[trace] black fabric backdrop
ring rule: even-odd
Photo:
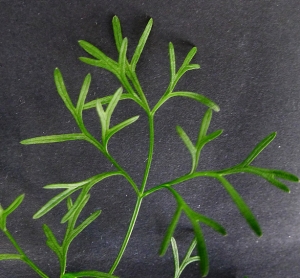
[[[177,89],[197,92],[205,95],[220,105],[222,111],[214,113],[210,130],[224,129],[223,135],[204,149],[199,169],[220,169],[240,163],[257,143],[271,132],[278,131],[277,138],[253,163],[258,166],[282,169],[300,175],[300,110],[300,31],[300,1],[156,1],[57,1],[1,1],[0,2],[0,166],[0,202],[5,209],[21,192],[26,195],[22,205],[8,218],[8,227],[27,255],[51,277],[59,277],[59,267],[56,257],[45,244],[42,224],[47,223],[58,237],[63,237],[65,226],[58,223],[66,210],[63,203],[41,219],[32,221],[32,215],[57,192],[43,189],[46,184],[80,181],[101,172],[113,169],[112,165],[88,143],[78,141],[47,145],[25,146],[18,144],[21,140],[35,136],[78,132],[76,125],[57,93],[53,80],[53,71],[56,66],[61,70],[72,100],[76,101],[84,77],[89,71],[93,76],[88,100],[112,94],[119,86],[116,78],[104,70],[85,65],[77,59],[81,56],[88,56],[77,43],[81,38],[92,43],[116,60],[117,54],[112,35],[111,20],[114,14],[120,17],[124,35],[129,38],[129,58],[149,18],[153,18],[154,24],[150,37],[137,68],[139,78],[152,107],[164,92],[169,80],[168,42],[173,41],[179,65],[193,45],[199,48],[193,62],[201,64],[201,70],[190,72],[179,82]],[[198,211],[219,221],[228,230],[228,236],[224,237],[203,226],[210,259],[210,278],[248,277],[263,278],[300,277],[300,192],[297,184],[289,184],[292,194],[286,194],[263,180],[248,174],[230,176],[232,183],[256,215],[264,234],[260,239],[251,231],[226,192],[215,180],[199,179],[176,186],[189,205]],[[135,196],[130,186],[120,177],[114,177],[94,187],[91,199],[83,213],[85,217],[97,209],[103,210],[101,216],[83,232],[71,246],[69,253],[68,271],[91,269],[108,271],[117,254],[134,208]],[[173,263],[171,249],[162,259],[158,255],[159,247],[176,206],[174,199],[168,191],[162,191],[147,197],[144,201],[127,250],[115,274],[121,277],[173,277]],[[175,131],[176,125],[180,125],[195,140],[205,107],[189,99],[173,98],[156,115],[154,160],[147,188],[174,178],[189,171],[190,159],[188,152]],[[115,136],[110,143],[111,152],[137,182],[141,182],[147,154],[148,134],[146,116],[134,102],[124,101],[118,107],[112,120],[114,124],[135,115],[141,115],[138,121]],[[0,261],[0,277],[37,277],[27,265],[18,261]],[[175,234],[182,253],[192,238],[191,225],[183,216]],[[87,125],[94,135],[99,134],[99,120],[93,110],[84,113]],[[0,253],[15,253],[14,249],[5,236],[0,234]],[[181,277],[199,277],[198,264],[190,264]]]

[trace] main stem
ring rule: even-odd
[[[138,196],[134,210],[129,226],[126,234],[119,252],[117,257],[114,262],[109,272],[109,274],[113,274],[119,263],[124,253],[128,243],[134,227],[136,222],[136,221],[141,205],[143,197]]]
[[[149,146],[148,157],[143,179],[141,187],[138,194],[136,204],[130,222],[129,226],[121,247],[116,259],[115,260],[109,272],[109,274],[113,274],[119,263],[125,251],[130,238],[137,219],[143,198],[144,198],[143,194],[146,186],[151,166],[153,156],[154,144],[154,114],[153,114],[149,112],[148,114],[149,130]]]

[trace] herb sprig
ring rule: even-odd
[[[222,130],[208,132],[213,113],[221,110],[216,103],[204,96],[195,92],[183,91],[176,91],[176,84],[188,71],[199,69],[200,65],[191,63],[197,51],[196,46],[190,50],[180,67],[176,70],[176,59],[174,45],[169,42],[170,76],[169,85],[157,103],[151,108],[136,73],[136,67],[144,49],[153,24],[153,19],[149,20],[131,59],[127,56],[128,39],[123,37],[119,19],[115,16],[112,21],[113,30],[118,59],[114,61],[91,43],[81,40],[78,44],[92,57],[80,57],[81,62],[107,70],[117,77],[121,86],[113,94],[87,102],[86,99],[91,81],[91,74],[86,75],[75,106],[71,101],[62,74],[57,67],[54,72],[54,79],[58,93],[77,124],[79,132],[75,133],[43,136],[20,141],[23,145],[55,143],[76,140],[83,140],[89,142],[114,165],[115,171],[100,173],[85,180],[74,183],[58,184],[50,184],[43,188],[54,190],[63,190],[45,204],[32,218],[36,219],[40,218],[49,212],[62,202],[66,202],[66,212],[60,222],[67,225],[64,238],[60,244],[48,224],[43,225],[48,247],[56,254],[60,263],[60,277],[113,277],[126,249],[144,198],[156,192],[167,189],[176,201],[177,207],[163,238],[159,253],[164,256],[171,242],[173,251],[175,270],[174,277],[179,277],[187,265],[195,261],[199,261],[201,277],[206,277],[209,271],[209,260],[205,241],[201,226],[205,224],[222,235],[226,235],[226,230],[221,224],[193,209],[186,202],[174,187],[185,181],[192,180],[196,181],[202,177],[209,177],[220,183],[229,195],[248,224],[257,236],[262,236],[262,230],[256,218],[242,197],[228,180],[227,176],[245,172],[259,176],[285,192],[289,192],[288,187],[281,181],[299,182],[298,177],[285,171],[262,168],[250,165],[254,160],[274,139],[277,133],[272,133],[263,139],[242,162],[229,168],[217,170],[198,170],[201,152],[205,145],[222,135]],[[85,270],[75,273],[67,273],[67,257],[69,246],[79,233],[100,216],[101,211],[95,211],[86,219],[77,225],[78,219],[84,207],[92,197],[90,191],[95,184],[106,182],[111,176],[120,175],[130,184],[136,196],[136,204],[126,233],[118,254],[109,271],[105,272],[90,270]],[[189,172],[172,180],[163,183],[146,190],[150,170],[153,158],[155,133],[154,124],[155,114],[166,101],[174,97],[184,97],[195,100],[207,108],[199,129],[198,136],[195,141],[189,137],[182,127],[176,126],[177,132],[190,154],[191,158],[191,167]],[[138,184],[109,151],[109,139],[121,130],[134,123],[139,119],[138,115],[111,127],[111,121],[116,107],[123,99],[131,99],[143,109],[148,119],[149,133],[149,142],[147,160],[141,184]],[[42,277],[47,277],[25,254],[7,230],[6,225],[6,219],[22,202],[24,195],[20,195],[5,211],[0,205],[0,227],[16,248],[19,254],[0,254],[0,260],[11,259],[23,260],[38,274]],[[180,264],[179,253],[174,234],[175,229],[182,214],[186,215],[193,229],[194,239],[191,243],[186,254]],[[83,118],[83,111],[89,109],[95,109],[99,117],[101,135],[98,139],[92,135],[86,127]],[[192,255],[194,249],[198,250],[196,256]]]

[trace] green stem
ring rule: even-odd
[[[142,183],[140,191],[141,194],[143,194],[146,186],[150,170],[153,157],[154,145],[154,115],[150,114],[148,114],[149,130],[149,149],[148,153],[147,162],[146,166]]]
[[[5,234],[16,249],[22,257],[22,260],[33,269],[36,273],[40,275],[40,277],[47,278],[49,278],[46,274],[39,269],[27,256],[20,247],[13,237],[10,232],[7,229],[3,231]]]
[[[124,253],[128,243],[134,227],[141,205],[143,197],[138,196],[136,203],[131,220],[127,231],[126,235],[119,252],[117,257],[114,262],[109,272],[109,274],[113,274],[119,263]]]
[[[143,193],[145,189],[147,182],[151,166],[152,158],[153,160],[154,142],[154,121],[153,117],[154,116],[149,113],[148,112],[149,130],[149,147],[147,163],[144,174],[144,176],[140,190],[138,195],[137,200],[131,220],[128,229],[121,247],[116,259],[111,268],[109,272],[110,274],[114,274],[113,273],[117,267],[124,253],[130,238],[137,219],[143,198]]]
[[[246,172],[253,173],[253,167],[249,166],[245,167],[241,167],[239,163],[238,165],[228,168],[221,170],[217,170],[205,171],[189,173],[182,176],[173,180],[163,183],[152,188],[143,193],[142,197],[145,197],[153,193],[166,187],[169,187],[183,182],[197,177],[208,177],[217,178],[221,176],[224,176],[233,174]]]
[[[173,180],[163,183],[152,188],[143,193],[143,197],[145,197],[163,188],[170,187],[172,186],[183,182],[197,177],[201,177],[205,176],[217,178],[216,177],[221,174],[216,173],[218,172],[208,171],[204,171],[206,172],[196,172],[187,174]]]

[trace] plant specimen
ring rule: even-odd
[[[85,77],[76,105],[71,101],[60,70],[56,68],[54,72],[54,78],[57,90],[65,105],[72,115],[79,129],[77,133],[44,136],[23,140],[21,144],[41,144],[61,142],[73,140],[83,140],[88,142],[103,154],[105,158],[113,164],[115,170],[105,172],[75,183],[57,184],[50,184],[43,188],[54,190],[62,190],[45,204],[32,218],[36,219],[40,218],[56,207],[60,202],[66,202],[66,212],[60,222],[67,225],[64,238],[60,243],[49,226],[44,223],[43,228],[47,240],[47,244],[57,256],[60,263],[60,277],[115,277],[115,272],[128,244],[144,198],[162,190],[168,190],[178,205],[162,240],[159,254],[164,256],[171,242],[173,251],[175,268],[174,277],[179,277],[189,263],[199,261],[201,276],[205,277],[209,271],[209,261],[204,237],[201,226],[205,224],[222,235],[226,235],[226,230],[221,224],[190,207],[176,189],[176,186],[186,181],[203,177],[208,177],[220,183],[227,192],[250,227],[260,237],[262,233],[260,226],[252,212],[243,199],[228,180],[227,176],[245,172],[259,176],[285,192],[289,192],[288,188],[281,180],[299,182],[298,177],[285,171],[262,168],[251,165],[253,161],[271,142],[277,134],[272,132],[256,145],[250,154],[241,162],[229,168],[218,170],[198,170],[198,166],[202,149],[210,142],[222,134],[222,130],[208,132],[213,113],[219,111],[219,106],[209,99],[202,95],[194,92],[180,91],[175,90],[177,83],[187,71],[199,69],[199,64],[190,64],[197,50],[194,46],[189,52],[180,67],[176,68],[175,52],[173,44],[169,43],[170,73],[170,81],[168,87],[154,107],[150,107],[136,73],[136,67],[154,22],[150,19],[140,39],[131,60],[127,56],[128,39],[123,37],[119,19],[115,16],[112,22],[115,42],[118,53],[118,61],[110,58],[92,44],[81,40],[79,44],[92,58],[83,57],[79,58],[84,63],[110,71],[120,82],[121,86],[114,94],[87,102],[86,99],[91,81],[91,74]],[[97,184],[116,175],[120,175],[129,183],[136,196],[136,204],[126,233],[118,254],[109,271],[105,272],[85,270],[74,273],[66,273],[68,248],[77,235],[98,217],[102,211],[95,211],[86,219],[78,224],[78,217],[91,197],[90,190]],[[154,120],[156,113],[164,103],[174,97],[186,97],[198,102],[207,108],[199,128],[198,137],[194,140],[189,137],[182,127],[177,126],[176,130],[191,156],[191,167],[188,173],[148,189],[147,184],[153,158],[154,146]],[[125,99],[132,100],[143,109],[148,119],[149,131],[149,148],[142,183],[138,184],[124,168],[118,162],[109,151],[109,140],[116,133],[137,121],[139,116],[132,117],[112,127],[111,122],[115,108]],[[0,228],[16,248],[17,254],[0,254],[0,260],[11,259],[16,259],[24,261],[38,274],[42,277],[49,277],[27,257],[7,229],[6,224],[6,219],[22,202],[24,195],[20,195],[7,209],[0,208]],[[174,236],[174,232],[182,215],[187,216],[193,230],[194,237],[181,263],[178,249]],[[89,109],[95,109],[98,115],[101,129],[101,135],[98,139],[88,131],[83,119],[83,111]],[[198,255],[192,255],[195,248]]]

